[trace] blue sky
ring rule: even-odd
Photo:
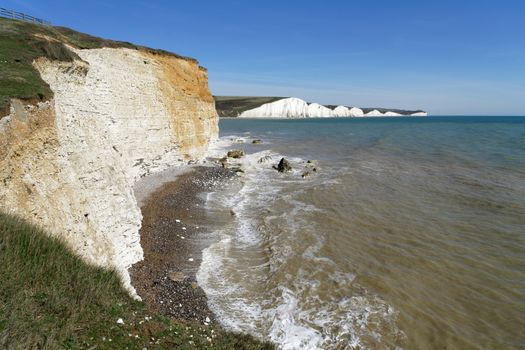
[[[426,1],[407,0],[387,1],[371,0],[325,1],[291,0],[272,1],[228,0],[204,1],[186,0],[172,1],[120,0],[112,1],[92,0],[88,1],[54,0],[45,1],[7,0],[1,6],[20,11],[90,34],[164,49],[197,58],[209,71],[210,89],[218,95],[296,96],[312,102],[368,107],[423,108],[434,114],[488,114],[525,115],[525,0],[455,0]]]

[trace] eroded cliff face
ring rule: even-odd
[[[87,50],[74,50],[82,60],[71,62],[59,62],[40,58],[33,63],[54,93],[54,100],[28,107],[18,100],[12,100],[10,115],[0,121],[0,210],[13,212],[64,238],[66,242],[85,259],[98,265],[114,267],[118,270],[126,287],[134,294],[126,268],[143,258],[139,234],[141,215],[133,193],[133,185],[140,177],[204,156],[210,140],[218,135],[218,123],[213,100],[207,85],[207,74],[196,62],[171,56],[124,48],[107,48]]]

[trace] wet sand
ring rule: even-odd
[[[187,172],[179,173],[175,181],[166,182],[143,199],[141,209],[143,217],[142,227],[140,231],[141,243],[144,253],[144,260],[134,265],[130,269],[132,284],[149,308],[173,319],[198,321],[202,323],[211,323],[215,321],[212,312],[208,309],[206,294],[197,284],[196,277],[201,261],[202,244],[199,240],[199,234],[203,229],[205,217],[204,201],[198,194],[210,191],[236,174],[230,170],[217,167],[196,167]]]

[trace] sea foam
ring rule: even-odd
[[[210,306],[223,326],[232,330],[250,333],[262,339],[270,340],[283,349],[355,348],[363,345],[361,337],[381,337],[367,327],[368,322],[380,324],[393,322],[397,313],[380,299],[360,289],[358,295],[346,295],[356,276],[348,271],[341,271],[331,259],[321,253],[327,236],[310,221],[310,215],[327,214],[325,210],[297,198],[304,190],[305,180],[301,178],[301,166],[305,166],[305,159],[287,156],[294,171],[282,175],[272,168],[284,155],[268,150],[248,154],[236,162],[241,166],[244,172],[239,178],[240,184],[236,187],[208,195],[207,205],[215,209],[219,207],[234,214],[231,224],[214,231],[215,242],[203,251],[203,259],[197,275],[199,284],[207,294]],[[220,158],[228,150],[241,144],[249,144],[250,137],[232,135],[219,139],[212,147],[211,153]],[[333,296],[323,296],[321,282],[335,284]],[[328,175],[318,185],[331,183]],[[316,184],[315,178],[309,180],[312,186]],[[270,162],[260,162],[261,158],[270,159]]]

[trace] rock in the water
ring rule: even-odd
[[[262,140],[260,139],[254,139],[252,142],[252,144],[258,144],[262,143]]]
[[[222,166],[223,168],[226,167],[227,163],[228,165],[228,161],[227,157],[224,157],[218,160],[218,161]]]
[[[292,170],[292,168],[289,163],[285,158],[282,158],[276,168],[279,172],[287,172]]]
[[[270,161],[271,161],[272,157],[269,155],[268,155],[261,157],[258,161],[258,163],[266,163]]]
[[[302,174],[302,178],[305,178],[310,176],[310,173],[307,171]]]
[[[236,173],[245,173],[243,169],[239,167],[235,167],[230,169]]]
[[[227,157],[231,158],[235,158],[236,159],[240,158],[244,156],[244,151],[240,150],[232,150],[227,152]]]

